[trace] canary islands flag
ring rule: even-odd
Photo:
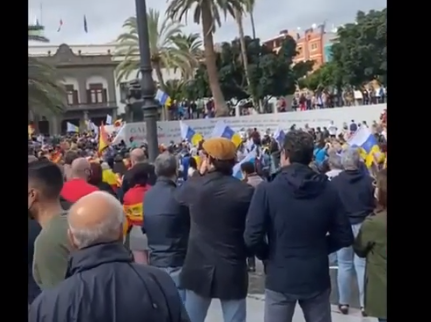
[[[78,133],[79,131],[79,127],[69,122],[67,122],[67,132]]]
[[[200,143],[199,142],[203,140],[203,138],[201,134],[196,132],[188,125],[182,121],[180,121],[180,126],[181,136],[183,140],[186,140],[196,146]]]
[[[357,147],[367,167],[370,167],[374,164],[375,156],[381,153],[378,143],[375,137],[372,133],[369,128],[363,126],[357,130],[351,138],[346,142],[352,147]]]
[[[235,165],[233,169],[233,176],[241,180],[243,179],[242,173],[241,170],[241,165],[245,162],[250,162],[254,163],[255,162],[256,154],[256,149],[254,149],[246,155],[245,158]]]
[[[222,121],[218,121],[215,126],[213,131],[211,137],[222,137],[231,140],[235,145],[237,147],[242,143],[242,139],[240,135],[237,133],[224,122]]]
[[[159,101],[162,106],[166,106],[171,104],[171,99],[168,94],[163,91],[159,89],[158,89],[156,93],[155,98],[156,99]]]

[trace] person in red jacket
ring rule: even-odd
[[[77,158],[72,162],[70,170],[70,179],[64,183],[63,188],[61,192],[61,197],[67,201],[73,203],[77,201],[82,197],[99,190],[96,186],[89,184],[88,181],[91,175],[91,167],[90,163],[87,159],[83,158]]]
[[[142,230],[143,219],[143,202],[145,194],[151,187],[147,184],[149,175],[148,172],[148,167],[144,164],[137,163],[130,171],[129,183],[131,188],[126,192],[123,198],[123,205],[128,225],[128,230],[130,233],[130,248],[134,256],[135,262],[143,264],[148,264],[148,244],[146,236]]]

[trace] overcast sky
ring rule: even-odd
[[[66,43],[71,45],[84,44],[101,44],[114,41],[121,32],[121,27],[124,20],[135,14],[135,1],[131,0],[29,0],[29,23],[35,23],[37,18],[45,27],[45,34],[50,40],[52,44]],[[257,36],[263,40],[274,36],[284,29],[292,30],[299,27],[303,30],[308,28],[314,23],[319,24],[327,20],[327,29],[353,20],[358,10],[367,11],[373,9],[381,9],[386,6],[387,0],[256,0],[255,19]],[[232,18],[228,18],[216,33],[215,42],[229,41],[236,37],[238,33],[236,25]],[[164,13],[167,7],[165,0],[147,0],[147,8],[152,8]],[[194,24],[190,18],[184,32],[201,32],[201,26]],[[251,34],[250,20],[246,17],[245,22],[246,34]],[[84,33],[83,15],[87,17],[88,33]],[[61,18],[63,25],[61,31],[57,32]]]

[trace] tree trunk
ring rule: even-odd
[[[216,57],[214,49],[213,38],[213,30],[211,29],[213,25],[213,19],[210,6],[209,6],[207,1],[203,1],[201,5],[202,15],[202,21],[203,37],[204,47],[205,63],[207,68],[209,83],[210,88],[213,96],[215,109],[215,113],[217,117],[228,116],[229,112],[222,92],[220,86],[218,78],[218,72],[216,64]]]
[[[246,46],[245,39],[242,17],[242,12],[239,10],[235,10],[235,18],[238,26],[240,43],[241,49],[241,54],[247,85],[248,89],[247,91],[252,97],[253,103],[255,107],[256,109],[257,107],[256,105],[258,101],[252,94],[250,79],[248,69],[248,63],[247,50]]]
[[[249,12],[251,24],[252,30],[252,35],[253,39],[256,39],[256,32],[254,18],[253,11],[251,11]]]

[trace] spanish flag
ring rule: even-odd
[[[56,163],[56,164],[60,162],[62,158],[62,153],[60,151],[56,151],[51,153],[50,158],[51,162]]]
[[[102,121],[99,132],[99,138],[98,153],[101,154],[109,145],[109,141],[108,134],[105,129],[103,122]]]

